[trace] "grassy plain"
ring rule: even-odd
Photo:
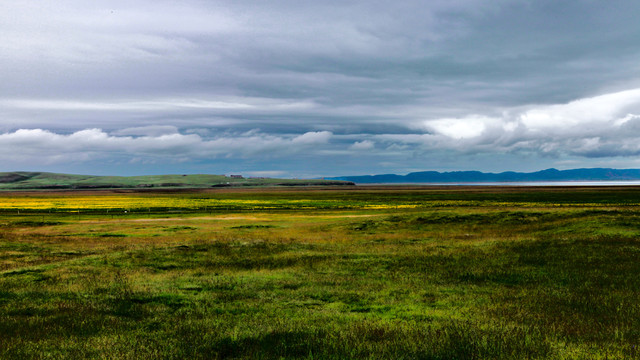
[[[297,186],[348,185],[353,183],[341,181],[324,180],[257,178],[230,177],[223,175],[189,174],[179,175],[119,176],[100,176],[67,174],[40,172],[0,172],[0,190],[41,190],[46,189],[50,190],[75,189],[147,189],[151,188],[158,189],[180,188],[187,189],[219,187],[254,187],[277,186]]]
[[[307,359],[609,359],[640,358],[640,188],[365,187],[356,189],[262,189],[161,192],[110,192],[0,193],[0,359],[57,359],[61,358],[138,359],[294,358]]]

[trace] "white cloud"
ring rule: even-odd
[[[221,157],[276,157],[303,151],[313,151],[314,147],[327,143],[331,137],[331,132],[310,132],[297,136],[276,136],[255,132],[236,135],[225,135],[208,139],[196,134],[182,134],[167,128],[133,128],[110,134],[100,129],[87,129],[68,134],[60,134],[41,129],[21,129],[8,133],[0,134],[0,159],[9,162],[24,162],[48,164],[69,161],[85,161],[109,158],[125,158],[137,161],[152,159],[174,162]],[[126,136],[123,134],[132,134],[139,135],[145,133],[141,136]]]
[[[430,132],[426,134],[381,134],[374,137],[387,143],[400,143],[416,145],[423,150],[445,149],[468,153],[480,152],[485,153],[525,152],[551,156],[575,155],[586,157],[627,156],[640,154],[640,131],[640,89],[630,90],[581,99],[564,104],[536,106],[507,109],[499,116],[491,117],[474,114],[458,118],[437,118],[422,122],[423,129]]]
[[[522,124],[528,129],[533,131],[540,130],[552,131],[558,129],[565,129],[594,123],[615,125],[621,116],[626,115],[626,110],[630,107],[640,110],[640,89],[633,89],[631,90],[623,91],[589,98],[581,99],[565,104],[535,107],[522,113],[518,117]]]
[[[375,143],[373,141],[369,140],[364,140],[362,141],[356,142],[349,147],[350,149],[355,150],[367,150],[372,149],[375,147]]]
[[[315,144],[322,144],[327,143],[333,134],[328,131],[321,131],[319,132],[308,132],[296,137],[292,139],[292,143],[297,144],[308,144],[306,145]]]
[[[496,119],[486,117],[474,116],[458,119],[454,118],[436,119],[438,120],[425,121],[425,127],[439,134],[441,134],[454,139],[461,139],[474,138],[480,136],[486,129],[489,122],[494,123]]]

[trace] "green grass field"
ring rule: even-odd
[[[180,188],[185,189],[220,187],[254,187],[297,186],[354,185],[350,182],[314,179],[287,179],[265,178],[239,178],[222,175],[192,174],[186,174],[135,176],[100,176],[65,174],[41,172],[0,172],[0,190],[43,190],[86,189],[156,189]]]
[[[0,195],[0,359],[274,359],[611,359],[640,358],[640,188],[564,188],[366,187],[352,190],[229,190],[170,193],[82,193],[16,193]]]

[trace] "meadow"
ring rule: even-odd
[[[640,187],[372,187],[353,188],[263,189],[223,189],[180,191],[14,192],[0,194],[0,359],[455,359],[640,359]]]

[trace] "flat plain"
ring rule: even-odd
[[[285,189],[278,188],[159,191],[27,192],[0,193],[0,358],[5,359],[224,359],[292,359],[607,359],[640,358],[640,187],[366,187]]]

